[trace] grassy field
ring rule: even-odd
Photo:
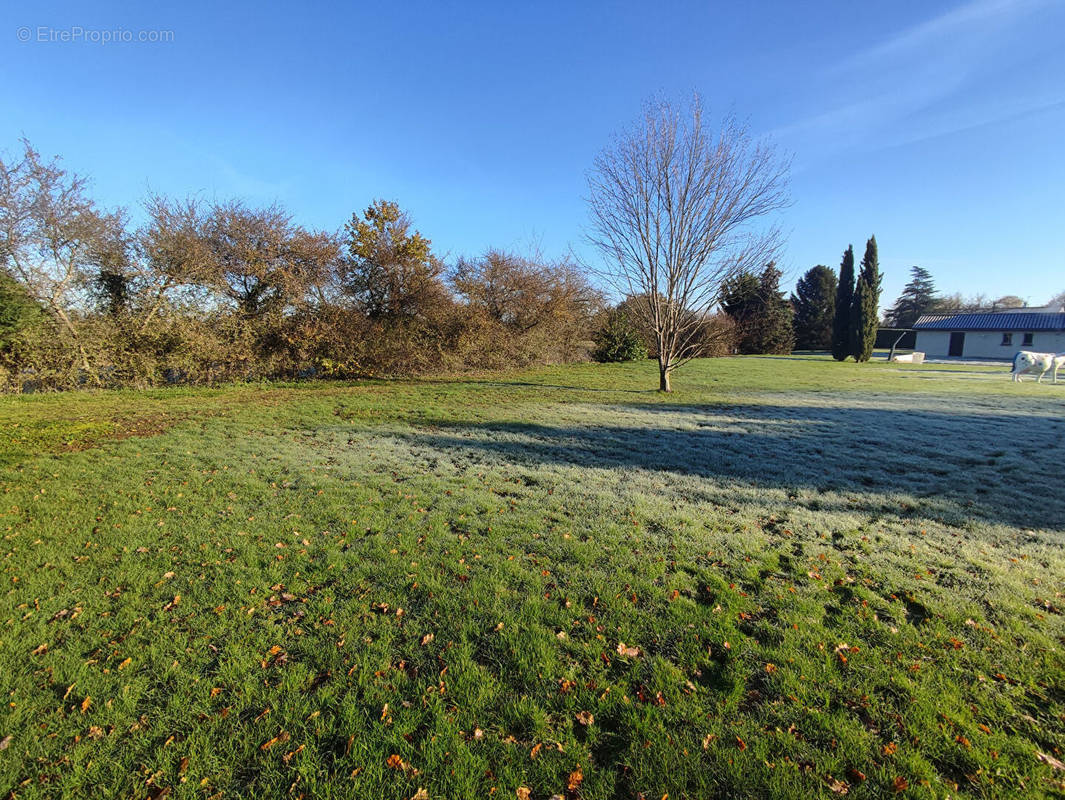
[[[858,365],[813,358],[745,358],[695,362],[676,374],[674,395],[661,396],[652,364],[571,366],[482,378],[0,398],[0,798],[77,797],[580,798],[849,797],[1050,797],[1065,794],[1065,491],[1065,386],[1009,383],[1006,367]]]

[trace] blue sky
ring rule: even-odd
[[[134,205],[149,192],[284,203],[304,225],[334,229],[376,197],[398,200],[443,255],[471,255],[491,246],[522,249],[538,244],[546,254],[577,253],[594,258],[583,243],[585,172],[613,133],[636,118],[642,101],[655,93],[683,100],[698,91],[711,115],[734,111],[793,157],[792,205],[778,220],[789,236],[782,262],[789,285],[814,263],[837,266],[843,249],[876,233],[885,279],[882,306],[892,304],[914,263],[930,269],[943,292],[1017,294],[1037,305],[1065,287],[1065,1],[1047,0],[696,3],[449,3],[439,1],[361,4],[179,3],[5,3],[0,15],[0,148],[11,154],[23,134],[47,155],[61,155],[69,168],[92,176],[94,195],[105,205]],[[76,31],[170,31],[170,42],[94,42]]]

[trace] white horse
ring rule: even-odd
[[[1013,382],[1020,382],[1022,374],[1038,371],[1037,383],[1041,382],[1042,378],[1047,372],[1052,370],[1052,383],[1057,384],[1057,374],[1060,367],[1065,366],[1065,353],[1042,353],[1027,351],[1019,351],[1014,358],[1011,374]]]

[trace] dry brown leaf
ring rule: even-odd
[[[405,762],[402,759],[398,754],[391,754],[386,761],[386,766],[395,770],[406,770],[409,765]]]
[[[893,781],[893,789],[896,794],[900,793],[909,788],[909,784],[907,780],[900,776],[896,776]]]
[[[831,775],[827,775],[825,779],[827,785],[832,792],[839,795],[846,795],[849,791],[849,787],[847,783],[834,778]]]
[[[415,794],[409,800],[429,800],[429,796],[428,792],[425,788],[419,787]]]
[[[531,796],[531,790],[527,787],[521,786],[516,789],[516,794],[517,800],[530,800]]]
[[[576,792],[583,781],[583,774],[581,769],[578,765],[569,775],[567,781],[567,790],[570,792]]]
[[[282,731],[278,736],[272,738],[260,746],[260,749],[264,751],[269,749],[277,744],[285,742],[290,738],[290,734],[286,731]]]
[[[30,652],[33,656],[40,655],[48,652],[48,644],[43,643]]]
[[[8,735],[0,739],[0,751],[5,750],[9,747],[13,739],[12,735]]]
[[[122,670],[129,666],[132,662],[132,658],[128,657],[122,661],[118,666],[118,670]]]
[[[86,696],[82,702],[80,708],[82,713],[86,713],[91,705],[91,696]]]
[[[172,600],[163,607],[164,612],[169,612],[179,605],[181,601],[181,594],[175,594]]]
[[[624,642],[619,642],[616,649],[618,654],[624,657],[630,657],[635,658],[639,657],[641,652],[638,646],[629,647],[624,644]]]
[[[543,743],[538,743],[534,745],[530,752],[530,759],[536,759],[540,752],[543,746]]]
[[[575,716],[577,722],[584,726],[589,726],[593,724],[594,720],[593,714],[587,711],[580,711]]]
[[[426,633],[420,641],[421,646],[425,646],[429,644],[435,638],[433,633]]]

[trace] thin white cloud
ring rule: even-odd
[[[945,101],[970,84],[1020,23],[1031,13],[1053,4],[1054,0],[972,0],[945,13],[899,31],[878,44],[828,68],[816,97],[829,99],[829,105],[771,132],[781,140],[804,139],[817,149],[834,150],[851,146],[879,148],[969,129],[1029,111],[1003,108],[974,96],[957,120],[936,120],[931,127],[916,126],[912,117]],[[1060,95],[1028,102],[1029,106],[1050,107],[1065,98],[1065,89]]]

